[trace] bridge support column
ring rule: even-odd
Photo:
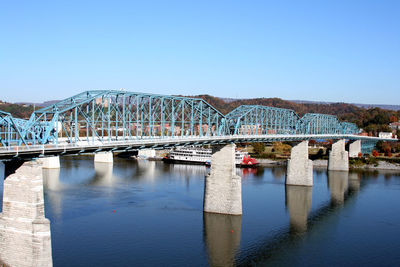
[[[361,140],[357,140],[355,141],[350,143],[349,148],[349,157],[354,158],[358,157],[359,153],[361,153]]]
[[[313,165],[312,160],[309,160],[308,155],[308,141],[303,141],[292,148],[291,152],[291,156],[287,163],[286,184],[288,185],[292,185],[313,186]]]
[[[243,214],[242,213],[241,176],[236,175],[235,156],[235,144],[229,144],[224,146],[213,147],[213,153],[211,161],[211,172],[205,177],[204,200],[204,212],[218,213],[222,214],[239,215]]]
[[[348,153],[345,149],[345,141],[344,139],[340,139],[332,144],[332,149],[329,154],[328,169],[330,171],[348,171],[349,169],[349,158]]]
[[[56,169],[60,168],[60,160],[59,156],[54,156],[50,157],[46,157],[41,159],[42,163],[42,168],[47,169]]]
[[[39,163],[34,161],[24,163],[18,168],[8,172],[13,173],[4,179],[3,208],[0,217],[0,261],[7,266],[52,266],[51,244],[50,221],[45,218],[44,207],[43,182],[42,169]],[[7,163],[6,165],[6,175],[7,175]]]
[[[113,153],[111,152],[99,152],[95,154],[94,161],[96,162],[109,163],[113,163]]]

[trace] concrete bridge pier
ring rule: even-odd
[[[211,162],[211,172],[205,177],[204,200],[204,212],[237,215],[242,215],[242,204],[241,181],[241,176],[236,175],[235,156],[235,144],[229,144],[224,146],[217,146],[213,147],[213,152]]]
[[[290,158],[287,163],[286,184],[291,185],[313,186],[313,165],[312,160],[309,160],[308,155],[308,141],[304,141],[292,147]]]
[[[358,140],[351,142],[349,146],[349,156],[350,158],[354,158],[358,157],[359,153],[361,153],[361,140]]]
[[[110,150],[110,152],[99,152],[95,154],[94,158],[94,162],[109,163],[113,163],[113,154]]]
[[[46,157],[41,159],[42,164],[42,168],[47,169],[59,169],[60,167],[60,160],[59,156],[53,156],[49,157]]]
[[[38,161],[31,161],[29,162],[11,162],[5,163],[5,174],[2,212],[0,215],[0,262],[8,266],[52,266],[51,242],[50,221],[45,218],[44,205],[43,184],[42,167]]]
[[[328,171],[328,185],[331,195],[331,203],[340,205],[344,203],[345,195],[348,189],[349,176],[349,172],[337,171]]]
[[[205,213],[203,214],[204,230],[204,238],[209,257],[209,266],[235,266],[235,258],[237,250],[240,244],[241,236],[241,230],[242,216],[236,216],[223,214]]]
[[[349,169],[349,154],[345,149],[345,141],[344,139],[340,139],[332,144],[332,149],[329,154],[328,167],[328,171],[348,171]]]
[[[286,185],[285,192],[286,202],[286,206],[289,212],[290,220],[290,227],[294,232],[299,233],[303,233],[307,231],[307,223],[309,211],[311,210],[312,200],[312,187],[306,186],[300,186]]]

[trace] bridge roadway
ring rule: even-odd
[[[374,142],[381,141],[394,141],[394,139],[386,139],[375,137],[362,136],[349,134],[301,134],[297,135],[289,134],[274,134],[269,135],[236,135],[214,136],[199,136],[166,138],[156,137],[145,137],[140,139],[118,140],[114,137],[111,141],[79,141],[75,143],[69,143],[67,139],[63,140],[60,138],[58,144],[52,144],[21,146],[16,146],[0,147],[0,160],[9,160],[17,158],[26,159],[30,159],[38,157],[53,156],[71,154],[94,153],[108,151],[113,151],[117,152],[138,150],[147,148],[156,149],[170,148],[176,146],[196,145],[237,143],[248,142],[264,142],[287,141],[297,142],[306,140],[325,139],[334,139],[332,140],[342,139],[357,140]]]

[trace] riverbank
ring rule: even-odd
[[[400,171],[400,164],[385,162],[387,161],[378,160],[376,164],[351,165],[350,164],[350,169],[357,169],[376,170],[393,170]],[[257,159],[261,166],[286,166],[287,162],[286,160],[281,160],[261,159]],[[313,167],[316,168],[325,168],[325,170],[328,166],[328,160],[314,160],[313,163]]]

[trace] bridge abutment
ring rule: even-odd
[[[13,171],[9,171],[10,175],[5,176],[3,192],[3,208],[0,217],[0,261],[8,266],[52,266],[51,244],[50,221],[45,218],[44,205],[43,182],[42,168],[39,162],[36,161],[24,162],[20,167]]]
[[[349,154],[345,149],[345,140],[343,139],[339,139],[341,140],[338,140],[332,144],[332,148],[329,154],[328,166],[328,170],[331,171],[348,171],[349,169]]]
[[[235,144],[229,144],[224,146],[213,147],[213,152],[211,162],[211,172],[205,177],[204,200],[204,212],[235,215],[242,215],[242,203],[241,180],[240,176],[236,175],[235,156]]]
[[[358,157],[359,153],[361,153],[361,140],[357,140],[352,142],[349,144],[349,157],[354,158]]]
[[[105,163],[113,163],[113,153],[111,152],[99,152],[95,154],[94,158],[94,162]]]
[[[292,147],[291,154],[290,158],[287,163],[286,184],[291,185],[313,186],[313,165],[312,160],[309,160],[308,155],[308,141],[304,141]]]
[[[60,160],[59,156],[54,156],[50,157],[46,157],[41,159],[42,164],[42,168],[47,169],[59,169],[60,167]]]

